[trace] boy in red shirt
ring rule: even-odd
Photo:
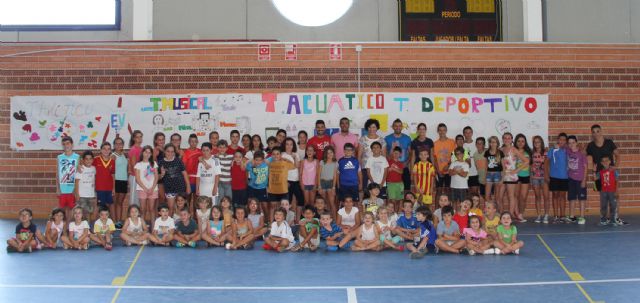
[[[96,208],[96,215],[97,213],[97,209],[104,207],[108,208],[110,214],[115,214],[113,200],[114,180],[113,175],[115,172],[115,160],[111,154],[112,148],[110,143],[105,141],[101,146],[100,155],[93,160],[93,165],[96,169],[95,186],[98,208]],[[114,219],[120,219],[119,217],[117,218],[114,215]]]
[[[244,157],[241,151],[236,151],[233,157],[233,161],[230,167],[231,184],[232,194],[232,202],[234,207],[245,207],[247,204],[247,177],[246,164],[248,160]]]
[[[189,181],[191,188],[191,196],[189,200],[189,204],[192,209],[192,213],[196,210],[194,205],[196,194],[196,178],[198,170],[199,159],[203,156],[201,150],[197,148],[198,142],[198,138],[196,134],[190,134],[189,139],[188,137],[189,148],[183,151],[182,160],[185,166],[186,171],[189,177]]]
[[[402,153],[402,149],[398,146],[393,148],[391,156],[388,160],[389,168],[388,166],[387,185],[387,194],[390,202],[394,204],[394,208],[399,211],[401,208],[401,202],[403,198],[404,188],[404,184],[402,178],[404,168],[404,164],[399,159]]]
[[[617,201],[618,193],[617,189],[618,173],[614,168],[610,166],[611,162],[610,156],[604,155],[601,160],[602,169],[598,172],[599,176],[599,182],[601,182],[600,199],[600,211],[601,215],[600,224],[602,226],[609,224],[616,226],[618,225],[617,214],[616,212],[617,208]],[[607,220],[608,207],[609,209],[610,220]]]
[[[469,220],[469,216],[468,214],[469,210],[471,207],[471,202],[468,198],[461,202],[460,209],[453,217],[453,219],[458,225],[460,230],[460,234],[462,234],[464,229],[468,227]]]

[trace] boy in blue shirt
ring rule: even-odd
[[[408,200],[403,200],[403,214],[397,220],[396,234],[402,238],[407,241],[413,241],[417,240],[419,236],[418,221],[414,215],[413,217],[413,205],[412,201]]]
[[[320,230],[321,239],[325,240],[326,246],[327,251],[336,251],[339,249],[348,249],[350,246],[349,237],[345,237],[344,233],[340,226],[333,222],[330,212],[323,212],[320,217],[320,221],[321,225]]]
[[[361,191],[362,185],[362,175],[359,162],[354,156],[354,152],[355,148],[353,144],[347,142],[344,146],[344,152],[345,156],[338,161],[338,175],[339,197],[340,200],[344,200],[345,197],[350,197],[355,201],[359,201],[359,191]]]
[[[568,174],[567,140],[567,133],[560,133],[557,137],[557,146],[549,150],[547,155],[548,161],[546,161],[545,170],[545,180],[549,185],[549,189],[552,194],[552,203],[555,219],[554,217],[554,222],[558,222],[565,217],[565,207],[567,199],[567,195],[569,179]]]
[[[412,259],[418,259],[424,257],[425,254],[429,252],[436,253],[435,243],[437,239],[437,235],[432,223],[431,224],[432,216],[431,212],[427,206],[420,206],[416,211],[416,217],[418,224],[419,237],[412,243],[407,243],[407,248],[411,251],[410,255]]]
[[[248,198],[256,198],[261,204],[262,209],[269,209],[269,204],[267,194],[267,189],[269,178],[269,166],[264,160],[264,153],[261,151],[255,151],[253,160],[246,164],[246,170],[248,173],[249,178],[248,187]]]

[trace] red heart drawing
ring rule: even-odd
[[[26,132],[31,133],[32,129],[31,125],[30,124],[26,124],[22,127],[22,131],[23,130]]]
[[[18,142],[17,141],[16,146],[21,148],[25,146],[24,145],[22,142]]]
[[[101,122],[101,118],[103,117],[100,116],[96,116],[95,119],[96,121]]]

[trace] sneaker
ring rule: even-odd
[[[574,217],[568,217],[567,215],[566,219],[568,222],[569,223],[573,223],[577,222],[577,217],[573,216]]]
[[[542,216],[540,215],[538,215],[536,219],[533,221],[536,223],[541,223],[542,221]]]
[[[104,247],[106,249],[104,250],[111,251],[112,249],[112,244],[110,243],[106,243]]]
[[[469,249],[468,252],[469,255],[472,256],[476,254],[476,253],[473,249]]]
[[[196,242],[194,241],[189,241],[188,244],[190,247],[195,248],[196,246]]]
[[[515,255],[519,255],[519,249],[517,249],[513,252]]]
[[[175,246],[178,248],[181,248],[185,246],[183,243],[177,242]]]
[[[228,250],[230,250],[232,246],[231,243],[226,243],[225,245],[225,249]]]
[[[605,226],[609,224],[609,220],[607,218],[603,217],[600,220],[600,221],[599,225],[601,226]]]
[[[115,228],[118,229],[122,229],[123,225],[124,224],[120,221],[119,220],[116,224],[115,222]]]
[[[625,221],[618,217],[615,221],[617,225],[621,226],[624,225],[628,225],[630,224],[626,221]]]
[[[405,246],[403,245],[399,245],[396,247],[396,251],[397,250],[401,252],[403,252],[405,250]]]
[[[267,250],[268,251],[273,249],[274,248],[270,246],[270,245],[266,243],[262,245],[263,250]]]
[[[544,225],[545,224],[548,224],[549,222],[549,215],[547,214],[545,214],[542,221]]]
[[[148,240],[143,240],[142,243],[142,245],[147,245],[149,243]]]
[[[495,249],[491,248],[486,250],[482,253],[485,255],[491,255],[495,254]]]
[[[501,250],[499,248],[495,248],[494,251],[496,255],[500,255],[501,254]]]
[[[579,219],[578,217],[577,224],[582,225],[584,225],[586,223],[586,219],[584,217],[580,217]]]

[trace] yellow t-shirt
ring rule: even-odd
[[[473,208],[469,210],[469,216],[474,215],[479,216],[482,221],[484,217],[484,215],[481,209],[479,208]]]
[[[486,232],[490,234],[495,234],[497,226],[500,224],[500,217],[496,214],[493,219],[490,219],[487,217],[484,218],[485,228]]]
[[[94,224],[94,230],[93,230],[95,234],[101,234],[103,235],[110,231],[113,232],[116,230],[115,226],[113,222],[109,217],[104,223],[101,219],[96,220]]]
[[[268,193],[275,194],[284,194],[288,193],[288,171],[296,167],[293,163],[283,160],[279,161],[274,161],[269,164],[268,189]]]

